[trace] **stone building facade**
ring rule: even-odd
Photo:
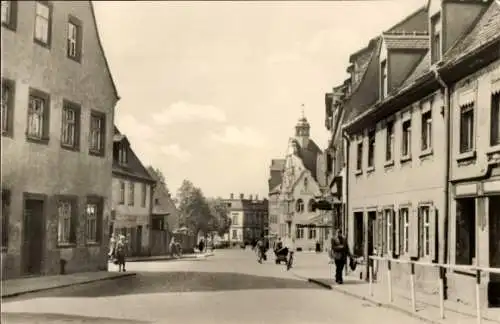
[[[90,1],[47,2],[43,1],[4,1],[2,5],[2,251],[3,279],[31,275],[50,275],[62,272],[96,271],[107,269],[108,235],[108,224],[111,208],[111,184],[114,107],[119,98],[109,69],[99,37],[93,8]]]

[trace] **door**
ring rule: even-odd
[[[23,253],[22,257],[23,267],[23,274],[28,275],[41,274],[42,267],[44,240],[44,226],[45,222],[44,217],[44,200],[40,199],[27,199],[24,201],[23,228]]]
[[[377,235],[376,228],[375,223],[376,225],[377,219],[377,212],[373,211],[369,212],[368,213],[368,256],[373,255],[374,253],[374,249],[375,235]]]
[[[142,232],[143,226],[137,226],[136,231],[137,231],[136,236],[136,251],[138,255],[141,255],[142,245]]]
[[[491,268],[500,268],[500,247],[498,243],[500,240],[500,196],[496,195],[489,198],[489,244],[489,249],[490,253],[489,258]],[[496,274],[490,274],[490,281],[488,287],[488,301],[490,307],[500,307],[500,275]]]

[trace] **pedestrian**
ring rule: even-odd
[[[283,245],[285,249],[286,247],[288,251],[287,270],[288,270],[292,267],[294,258],[293,260],[293,258],[295,249],[295,241],[292,237],[290,233],[288,233],[283,241]]]
[[[116,257],[119,268],[119,272],[124,272],[126,271],[125,267],[127,250],[127,244],[126,239],[124,235],[120,235],[118,240],[116,244],[115,253],[115,257]]]
[[[109,248],[108,258],[112,260],[115,258],[115,251],[117,240],[117,233],[113,233],[110,239],[110,243]]]
[[[201,254],[202,253],[203,253],[205,245],[204,240],[205,239],[201,238],[199,244],[198,243],[198,248]]]
[[[331,240],[331,247],[336,268],[336,272],[335,277],[336,283],[341,284],[343,283],[343,269],[347,262],[347,258],[351,255],[350,254],[346,238],[342,234],[341,229],[337,229],[334,235]]]

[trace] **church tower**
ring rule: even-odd
[[[307,148],[308,144],[309,144],[310,132],[310,125],[307,120],[304,114],[304,112],[302,109],[302,116],[298,121],[297,125],[295,127],[295,138],[299,144],[301,148]]]

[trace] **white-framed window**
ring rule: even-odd
[[[297,227],[296,230],[296,238],[299,239],[303,239],[304,237],[304,228],[300,227]]]
[[[394,122],[392,121],[388,121],[386,125],[386,161],[391,161],[393,160],[394,142]]]
[[[125,204],[125,183],[124,181],[120,181],[120,199],[119,204]]]
[[[495,146],[500,144],[500,92],[496,92],[491,95],[491,110],[490,141],[490,145]]]
[[[4,1],[2,0],[1,3],[1,22],[4,24],[8,25],[10,24],[12,19],[11,15],[12,11],[12,1]]]
[[[239,225],[238,216],[238,214],[237,213],[233,213],[232,216],[232,225]]]
[[[43,2],[37,1],[36,4],[35,28],[35,39],[40,42],[44,44],[49,44],[50,30],[50,18],[51,20],[50,13],[51,9],[49,5]]]
[[[98,240],[97,234],[98,232],[98,205],[93,203],[87,203],[86,210],[86,227],[87,241],[90,242],[97,242]]]
[[[78,122],[77,120],[78,116],[78,112],[77,108],[69,104],[65,104],[62,111],[62,127],[61,142],[63,146],[71,147],[72,148],[77,147],[77,142]]]
[[[420,252],[420,256],[423,257],[430,256],[430,237],[431,233],[430,226],[431,219],[430,218],[430,206],[419,206],[419,216],[420,232],[421,234],[419,238],[419,244],[418,244]]]
[[[432,111],[430,110],[428,111],[423,113],[422,116],[422,126],[421,141],[421,150],[424,151],[430,150],[432,147]]]
[[[104,115],[96,113],[92,113],[90,123],[90,144],[89,151],[98,154],[102,154],[104,150],[104,136],[105,124]]]
[[[70,243],[71,239],[71,231],[72,223],[71,225],[72,213],[72,206],[71,201],[66,201],[62,200],[58,202],[58,243]]]
[[[309,231],[308,236],[308,238],[311,239],[316,239],[316,235],[317,233],[316,228],[309,228],[308,233]]]
[[[144,182],[142,185],[141,183],[141,205],[142,207],[146,207],[147,197],[147,186]]]
[[[392,255],[392,254],[394,250],[394,238],[395,230],[393,222],[393,210],[391,209],[384,209],[384,214],[386,222],[386,243],[387,251],[385,251],[388,255]]]
[[[375,129],[373,129],[368,132],[368,167],[374,167],[375,159],[375,152],[376,134]]]
[[[411,155],[411,119],[410,119],[403,121],[402,126],[402,157],[410,157]]]
[[[357,144],[357,154],[356,159],[357,157],[356,165],[356,169],[357,171],[361,171],[362,170],[363,152],[363,142],[360,140]]]
[[[81,31],[81,27],[76,18],[70,17],[68,24],[67,47],[67,57],[77,60],[80,58]]]
[[[133,206],[135,203],[135,183],[131,181],[130,183],[129,181],[129,189],[128,194],[129,192],[128,200],[128,204],[129,206]]]
[[[431,63],[433,64],[441,60],[441,18],[439,13],[431,17]]]
[[[409,252],[410,228],[409,208],[407,207],[402,207],[404,208],[400,208],[400,218],[402,230],[401,233],[402,243],[401,241],[402,251],[400,251],[404,254],[408,254]]]
[[[474,104],[472,103],[461,107],[460,118],[460,153],[464,153],[472,151],[474,148]]]
[[[30,95],[29,101],[28,114],[28,119],[27,136],[31,138],[38,139],[42,139],[44,134],[44,115],[46,110],[46,106],[47,102],[44,98],[33,95]]]
[[[1,120],[2,118],[1,126],[2,134],[6,134],[12,131],[11,127],[10,118],[12,114],[13,108],[12,109],[13,103],[13,89],[10,82],[2,79],[1,106]]]
[[[384,60],[380,63],[381,80],[380,81],[380,89],[381,98],[383,98],[387,97],[388,93],[388,75],[387,62],[388,61]]]
[[[298,199],[296,203],[296,212],[301,213],[304,211],[304,203],[302,199]]]
[[[128,161],[128,152],[126,144],[122,142],[123,143],[119,144],[118,152],[119,156],[118,157],[119,161],[118,161],[120,165],[127,165]]]

